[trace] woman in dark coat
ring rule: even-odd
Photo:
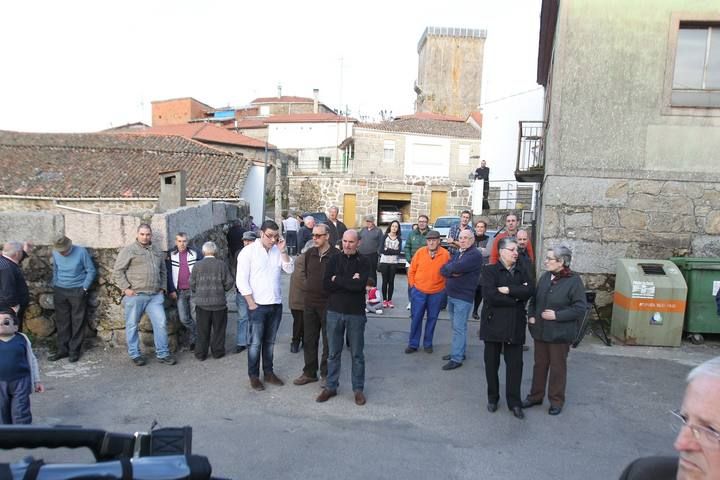
[[[579,275],[570,270],[572,252],[566,246],[558,246],[548,250],[544,260],[545,272],[539,280],[535,295],[529,303],[528,312],[529,329],[534,341],[534,365],[531,392],[523,402],[523,409],[543,403],[549,375],[548,398],[550,402],[549,415],[558,415],[564,406],[567,371],[567,357],[571,343],[575,340],[579,326],[587,310],[587,302],[583,283]]]
[[[484,356],[488,393],[488,401],[487,408],[491,413],[497,411],[499,398],[499,386],[498,373],[502,353],[506,367],[506,403],[516,418],[524,418],[520,389],[523,367],[522,348],[525,341],[526,319],[525,303],[535,292],[528,273],[517,264],[518,253],[516,240],[512,237],[504,237],[498,242],[499,260],[496,264],[483,266],[482,281],[483,305],[481,318],[480,339],[485,342]]]

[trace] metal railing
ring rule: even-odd
[[[541,121],[519,121],[518,154],[516,168],[516,175],[526,173],[538,173],[542,174],[544,170],[544,153],[545,123]]]

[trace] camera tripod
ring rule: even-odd
[[[602,319],[595,301],[596,297],[596,293],[591,291],[586,291],[587,308],[585,314],[578,330],[578,334],[575,340],[572,344],[572,347],[575,348],[581,343],[588,329],[594,334],[607,346],[611,346],[612,343],[607,333]],[[592,313],[594,310],[595,316],[594,320]]]

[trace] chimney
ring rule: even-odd
[[[313,88],[313,96],[314,100],[313,107],[313,113],[318,113],[319,109],[319,89],[315,88],[314,90]]]
[[[282,85],[279,83],[277,87],[277,94],[278,98],[282,97]]]
[[[175,171],[160,172],[160,194],[158,204],[160,212],[162,212],[178,208],[186,205],[186,174],[185,170],[173,170]]]

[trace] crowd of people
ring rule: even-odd
[[[140,348],[138,323],[144,312],[152,323],[157,362],[173,366],[177,361],[169,347],[164,304],[166,295],[176,302],[179,319],[186,331],[186,342],[198,361],[224,357],[228,314],[225,295],[234,291],[238,309],[235,353],[247,352],[248,385],[256,391],[286,383],[274,372],[274,347],[283,312],[282,274],[291,275],[288,297],[293,319],[291,353],[303,352],[304,368],[293,384],[300,386],[320,381],[321,390],[315,401],[324,403],[337,395],[343,348],[350,347],[352,396],[357,406],[366,404],[364,341],[367,316],[393,307],[394,275],[403,257],[407,264],[410,331],[405,354],[434,353],[433,337],[440,311],[446,304],[452,327],[452,340],[442,370],[460,369],[465,359],[469,317],[479,318],[487,389],[487,411],[497,412],[501,396],[498,374],[501,357],[505,363],[505,404],[516,418],[524,418],[523,410],[543,403],[547,397],[550,415],[560,415],[565,403],[568,352],[588,307],[583,281],[571,268],[573,252],[561,244],[546,250],[543,260],[544,271],[536,282],[534,251],[527,232],[519,228],[516,214],[507,214],[502,232],[492,237],[487,234],[487,223],[482,220],[470,225],[471,212],[463,211],[460,223],[449,230],[446,249],[438,232],[430,229],[427,215],[418,216],[417,226],[403,242],[399,222],[391,222],[383,232],[370,214],[361,230],[348,229],[337,217],[337,207],[330,209],[327,223],[319,223],[310,215],[301,224],[286,220],[282,228],[270,219],[258,227],[235,225],[227,233],[231,262],[218,258],[218,246],[210,240],[198,251],[189,246],[186,233],[175,234],[175,247],[166,254],[152,240],[152,228],[146,224],[139,225],[135,241],[120,250],[113,269],[114,283],[122,290],[128,355],[136,366],[148,363]],[[32,246],[8,241],[0,257],[0,417],[3,423],[31,423],[29,393],[43,391],[30,341],[22,332],[22,313],[30,298],[20,265]],[[77,362],[81,356],[86,324],[87,293],[97,273],[88,251],[63,235],[53,244],[53,283],[57,327],[56,350],[47,360]],[[718,458],[683,451],[720,448],[720,435],[697,408],[701,389],[718,391],[718,362],[691,373],[683,409],[676,413],[681,428],[676,445],[682,456],[678,467],[677,460],[644,460],[629,466],[623,478],[646,478],[634,474],[655,469],[689,471],[717,464]],[[534,340],[531,389],[523,399],[521,388],[526,330]],[[382,286],[378,289],[376,271],[382,274]],[[294,240],[294,251],[290,251],[289,240]]]

